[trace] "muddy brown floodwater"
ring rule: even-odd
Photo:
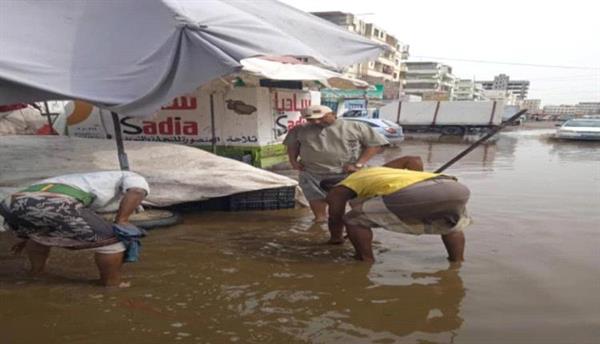
[[[447,171],[469,186],[473,194],[468,207],[475,223],[467,229],[466,262],[460,267],[452,267],[446,261],[441,241],[436,237],[415,237],[375,230],[377,263],[372,266],[353,261],[350,244],[335,247],[320,245],[327,237],[325,227],[311,224],[311,213],[306,209],[256,212],[187,214],[183,224],[170,228],[153,230],[145,240],[141,262],[125,266],[126,277],[133,286],[122,290],[105,290],[90,284],[96,273],[90,254],[56,250],[52,253],[47,276],[31,279],[23,271],[25,260],[8,255],[10,241],[5,233],[0,236],[0,343],[326,343],[597,343],[600,333],[600,144],[556,142],[547,138],[549,131],[537,130],[504,133],[496,143],[481,147]],[[376,158],[380,163],[399,155],[416,154],[423,156],[428,170],[435,169],[468,145],[464,143],[408,141]]]

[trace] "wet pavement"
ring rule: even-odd
[[[0,343],[307,343],[596,343],[600,335],[600,231],[600,142],[558,142],[548,138],[552,130],[504,132],[496,143],[480,147],[447,171],[472,189],[472,197],[467,207],[475,223],[466,230],[467,242],[466,263],[455,267],[446,262],[443,246],[439,237],[415,237],[375,230],[377,263],[372,266],[352,260],[352,246],[322,246],[327,237],[325,226],[311,224],[311,215],[308,209],[233,213],[211,212],[185,215],[183,225],[151,231],[144,243],[141,262],[125,266],[126,279],[132,282],[132,287],[120,290],[105,290],[90,283],[97,276],[90,253],[53,250],[47,275],[34,279],[24,274],[25,259],[8,254],[10,241],[6,234],[0,234]],[[400,155],[415,154],[423,156],[427,170],[433,170],[467,147],[466,143],[407,141],[377,157],[375,162],[383,162]]]

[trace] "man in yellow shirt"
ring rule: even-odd
[[[343,242],[343,229],[345,225],[348,236],[356,251],[357,258],[364,261],[373,262],[374,258],[372,250],[372,227],[381,227],[392,231],[416,235],[425,234],[435,234],[440,235],[448,253],[448,260],[453,261],[462,261],[464,257],[465,238],[462,229],[470,224],[470,220],[466,213],[466,206],[470,193],[465,186],[457,182],[454,177],[422,171],[422,160],[418,157],[408,156],[391,161],[380,167],[365,168],[353,173],[330,190],[327,197],[329,208],[329,228],[331,236],[330,243]],[[362,206],[354,209],[344,215],[347,202],[356,197],[362,201]]]

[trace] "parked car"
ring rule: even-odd
[[[365,124],[371,127],[376,131],[382,135],[392,144],[396,144],[404,140],[404,136],[403,132],[402,127],[390,121],[382,119],[378,119],[362,117],[349,117],[343,116],[342,118],[343,120],[360,122]]]
[[[556,137],[561,139],[580,140],[600,140],[600,119],[590,118],[579,118],[577,119],[572,119],[568,120],[561,125],[557,130]]]
[[[348,110],[343,113],[342,117],[358,117],[375,118],[379,118],[379,109],[377,108],[370,108],[366,109],[354,109]]]

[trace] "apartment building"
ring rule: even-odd
[[[394,36],[372,23],[367,23],[350,13],[335,11],[331,12],[313,12],[312,14],[329,21],[350,31],[354,32],[372,40],[386,45],[387,49],[377,60],[351,66],[346,69],[344,74],[351,77],[367,81],[372,84],[384,84],[384,98],[391,99],[397,99],[402,89],[401,72],[403,68],[403,62],[408,58],[409,52],[409,46],[404,44]]]
[[[583,115],[595,115],[600,114],[600,102],[581,102],[577,104],[577,106]]]
[[[420,96],[427,100],[428,95],[434,94],[439,98],[441,94],[445,94],[447,99],[452,99],[453,95],[453,91],[456,82],[456,78],[452,73],[452,69],[450,66],[436,62],[405,62],[406,70],[402,72],[404,80],[404,91],[406,94]]]
[[[523,100],[527,98],[530,82],[526,80],[510,80],[509,76],[505,74],[499,74],[491,81],[480,81],[480,82],[485,90],[503,90],[512,92],[516,96],[518,100]]]
[[[519,105],[520,102],[517,96],[510,91],[506,90],[484,90],[483,93],[484,97],[488,100],[498,101],[502,101],[506,105]]]
[[[543,107],[543,113],[547,115],[560,116],[573,116],[596,115],[600,115],[600,102],[581,102],[575,105],[548,105]]]
[[[528,113],[536,113],[540,111],[541,107],[541,99],[525,99],[521,101],[521,106],[520,104],[521,109],[528,109]]]
[[[452,100],[459,101],[475,101],[486,100],[484,95],[484,91],[482,85],[474,80],[470,79],[458,79],[455,84],[453,93]]]
[[[575,116],[579,113],[577,113],[578,108],[574,105],[566,105],[562,104],[564,105],[547,105],[543,107],[543,113],[546,115],[563,117],[561,116]]]

